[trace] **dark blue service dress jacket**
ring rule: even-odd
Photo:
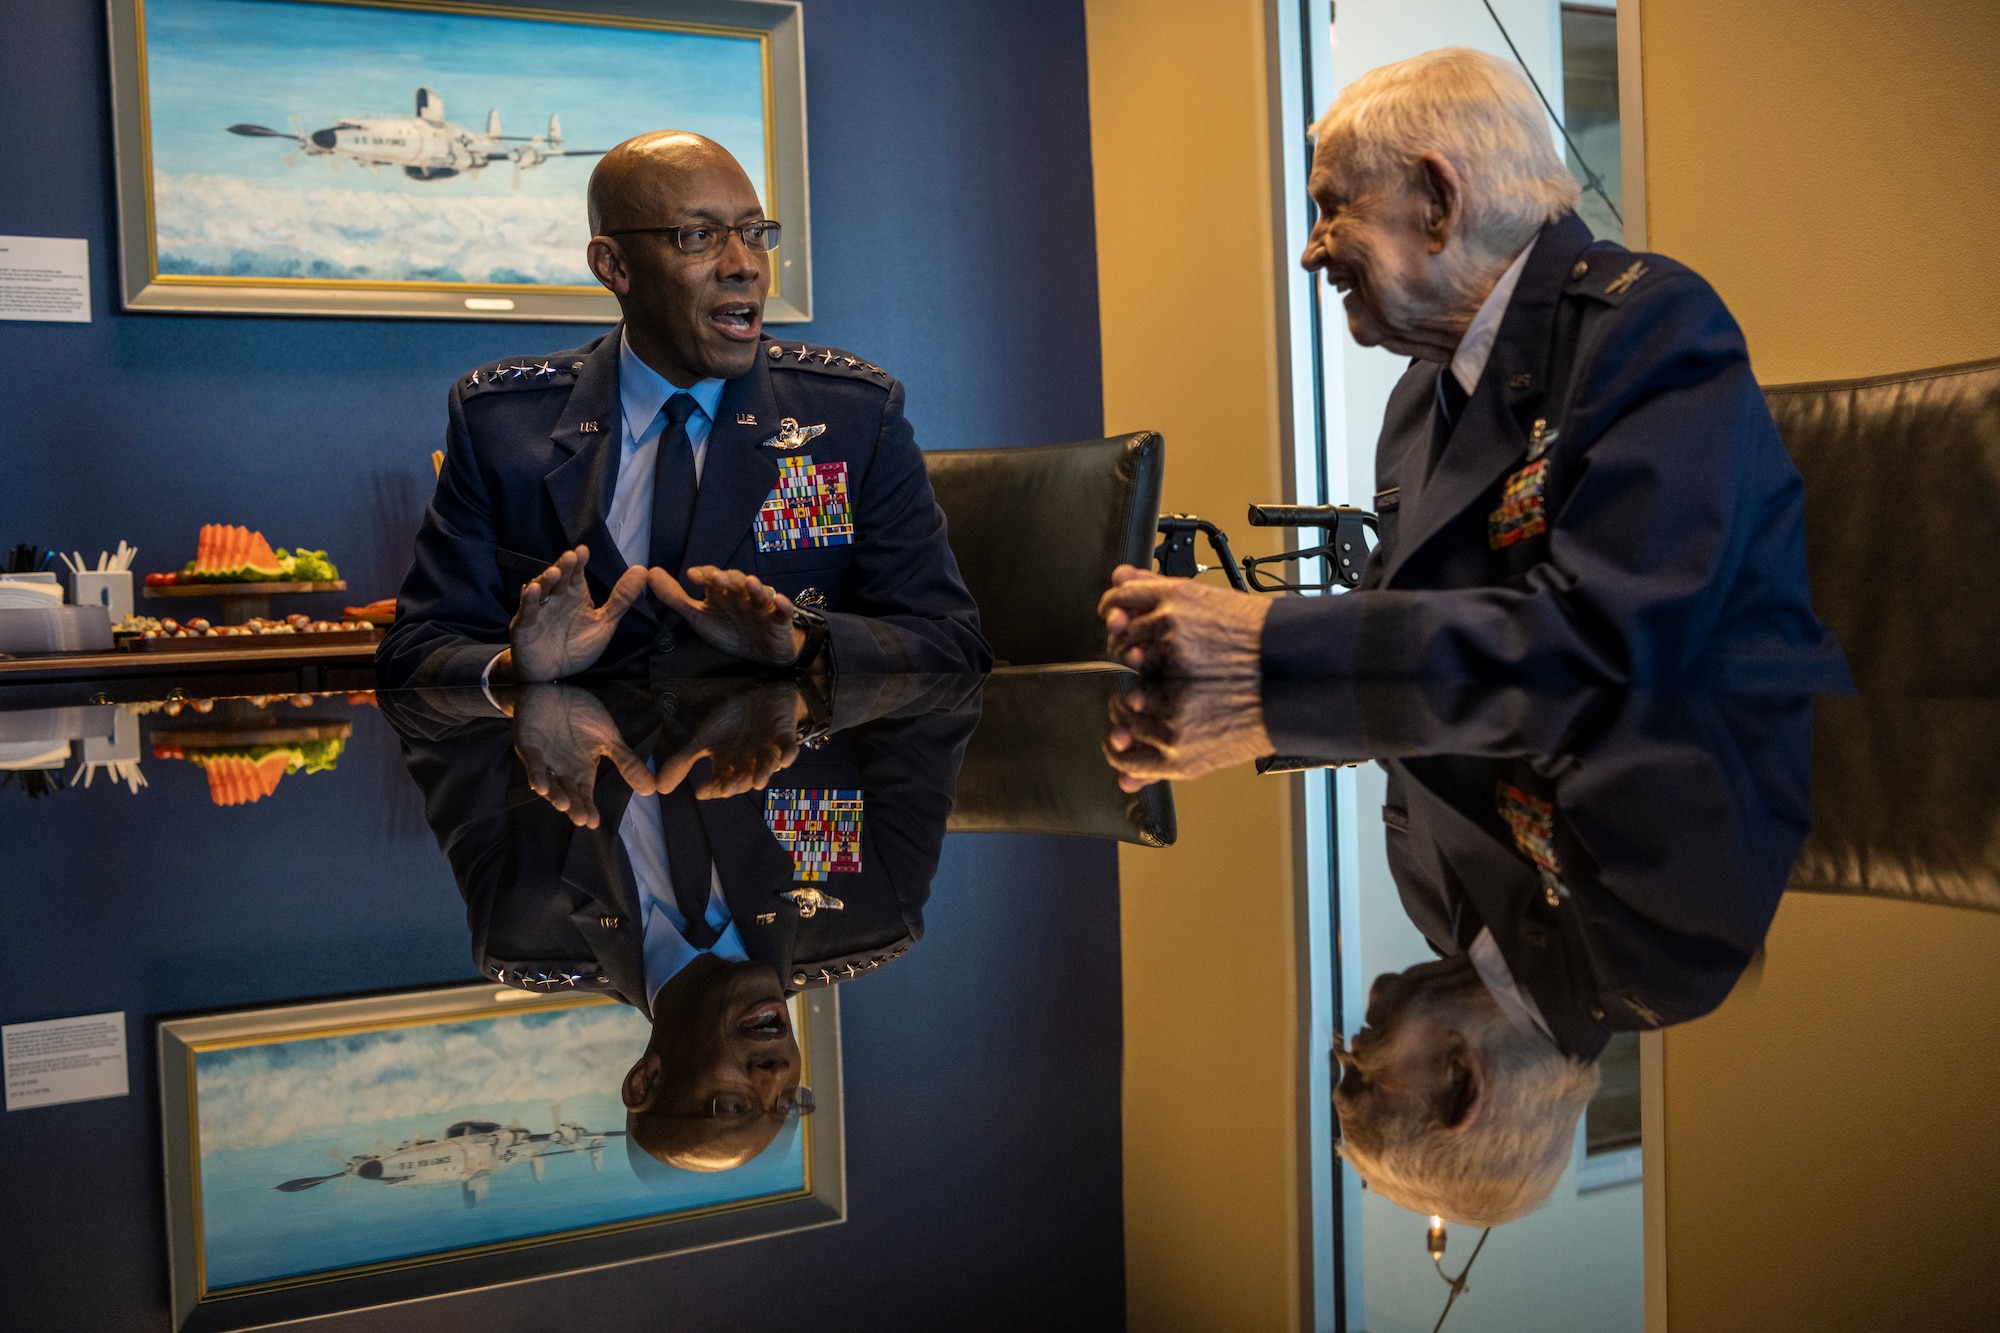
[[[1803,523],[1804,489],[1757,386],[1741,330],[1704,279],[1674,260],[1596,240],[1572,213],[1542,228],[1512,296],[1486,368],[1448,433],[1433,430],[1438,365],[1416,360],[1391,394],[1376,455],[1380,541],[1355,594],[1285,599],[1273,606],[1261,642],[1267,677],[1331,676],[1814,689],[1851,689],[1841,648],[1810,606]]]
[[[1811,822],[1809,779],[1813,705],[1811,697],[1777,692],[1725,695],[1598,689],[1556,693],[1382,682],[1343,690],[1333,682],[1292,682],[1265,697],[1265,714],[1275,744],[1298,755],[1375,755],[1388,774],[1383,805],[1387,858],[1405,912],[1439,955],[1458,955],[1488,928],[1517,985],[1533,998],[1561,1050],[1594,1060],[1615,1032],[1651,1030],[1701,1017],[1723,1003],[1762,945]]]
[[[824,599],[833,667],[842,674],[983,671],[992,662],[904,408],[904,388],[882,369],[837,349],[765,340],[750,372],[726,384],[711,432],[684,563],[751,572],[791,598]],[[590,591],[600,603],[625,567],[606,523],[621,445],[618,371],[622,325],[584,347],[537,358],[511,358],[478,368],[451,386],[446,460],[417,538],[414,563],[399,593],[396,621],[377,651],[378,674],[385,688],[475,685],[507,636],[522,588],[566,550],[587,543]],[[591,675],[701,674],[725,663],[648,593],[628,613]],[[777,442],[786,419],[816,435],[788,449]]]
[[[938,865],[964,751],[980,712],[980,677],[907,677],[834,685],[832,736],[773,777],[768,790],[696,803],[723,893],[748,956],[775,969],[788,993],[862,977],[898,959],[923,937],[925,906]],[[531,791],[513,746],[513,724],[486,706],[481,691],[416,691],[383,694],[383,713],[400,734],[407,766],[425,795],[426,814],[465,899],[473,959],[481,975],[524,990],[602,992],[650,1014],[640,892],[619,831],[632,793],[610,764],[600,767],[595,793],[601,821],[596,829],[579,829]],[[794,860],[772,831],[766,805],[770,795],[837,792],[859,800],[859,865],[839,866],[814,885],[843,904],[806,913],[784,894],[804,886]],[[661,740],[660,701],[621,681],[592,686],[611,711],[625,740],[642,753],[653,753]],[[709,770],[704,759],[688,781],[699,784]]]

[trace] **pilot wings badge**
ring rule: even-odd
[[[824,424],[801,427],[795,419],[787,417],[781,420],[779,434],[761,443],[759,447],[768,447],[787,451],[796,450],[824,432],[826,428]]]

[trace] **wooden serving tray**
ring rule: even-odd
[[[376,643],[380,635],[373,626],[364,629],[309,633],[174,637],[165,636],[148,639],[134,635],[120,636],[127,651],[144,653],[165,652],[228,652],[271,647],[310,648]]]
[[[198,582],[143,586],[143,596],[148,599],[163,598],[207,597],[212,598],[262,596],[284,594],[346,591],[348,586],[345,580],[295,582],[281,581],[259,581],[232,583]]]
[[[273,724],[236,730],[198,727],[182,728],[168,724],[155,727],[150,735],[154,745],[167,745],[189,750],[246,748],[264,745],[293,745],[329,739],[350,739],[353,731],[352,722],[342,720],[290,725]]]

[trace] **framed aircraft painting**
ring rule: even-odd
[[[620,312],[586,267],[586,182],[599,156],[625,139],[656,128],[690,129],[716,139],[742,163],[782,233],[764,319],[775,324],[811,318],[811,270],[801,20],[798,0],[535,0],[534,7],[444,0],[109,0],[123,307],[134,311],[613,322]]]
[[[420,992],[164,1021],[158,1030],[174,1328],[191,1331],[247,1328],[527,1280],[838,1222],[845,1218],[837,995],[830,986],[789,1000],[809,1113],[772,1118],[772,1139],[731,1170],[683,1170],[658,1162],[632,1141],[619,1091],[624,1073],[646,1049],[653,1025],[633,1008],[594,994],[547,994],[476,983]]]

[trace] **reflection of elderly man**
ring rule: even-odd
[[[1577,1119],[1600,1084],[1597,1064],[1567,1056],[1524,1010],[1525,1000],[1494,955],[1482,969],[1477,950],[1378,977],[1371,990],[1366,1025],[1337,1056],[1343,1069],[1334,1100],[1343,1135],[1341,1151],[1370,1189],[1400,1206],[1466,1225],[1490,1226],[1514,1220],[1544,1201],[1570,1160]]]
[[[1805,571],[1802,486],[1763,403],[1740,331],[1710,286],[1675,261],[1595,241],[1573,212],[1578,196],[1531,91],[1510,65],[1469,50],[1441,50],[1371,72],[1345,90],[1320,123],[1310,190],[1320,213],[1301,261],[1340,290],[1354,339],[1415,359],[1390,398],[1376,457],[1381,539],[1357,595],[1273,600],[1122,568],[1102,601],[1114,654],[1128,665],[1186,675],[1441,676],[1646,684],[1727,683],[1782,659],[1803,685],[1845,685],[1840,649],[1810,609]]]

